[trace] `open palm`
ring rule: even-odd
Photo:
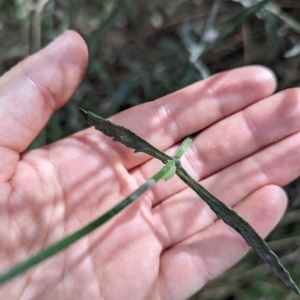
[[[2,271],[73,232],[105,212],[133,191],[162,167],[160,162],[144,154],[137,154],[91,128],[40,149],[22,153],[45,125],[55,110],[64,105],[81,81],[87,62],[87,49],[81,37],[73,32],[67,32],[42,51],[26,59],[2,77],[0,81],[0,215],[0,259]],[[266,236],[279,220],[286,206],[286,196],[280,187],[300,175],[299,90],[291,89],[271,96],[276,84],[273,75],[265,68],[254,66],[221,73],[156,101],[141,105],[113,116],[111,120],[130,129],[161,150],[173,155],[181,140],[187,135],[199,132],[181,160],[183,165],[192,176],[249,222],[262,236]],[[239,234],[218,219],[204,202],[175,176],[167,182],[160,182],[108,223],[62,252],[0,288],[0,299],[184,299],[191,295],[212,279],[233,265],[248,251],[248,247]]]

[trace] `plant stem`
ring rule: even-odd
[[[22,263],[16,265],[4,273],[0,274],[0,285],[6,282],[16,276],[24,272],[35,265],[58,253],[94,230],[109,220],[114,216],[120,212],[135,200],[146,191],[150,188],[174,167],[174,162],[170,160],[162,169],[149,179],[141,186],[135,191],[114,207],[103,215],[93,221],[79,230],[56,243],[43,250]]]
[[[171,158],[164,167],[142,185],[139,188],[110,210],[98,218],[88,224],[81,229],[45,249],[23,262],[16,265],[4,273],[0,274],[0,285],[4,284],[4,283],[50,257],[58,253],[94,230],[105,223],[120,212],[129,205],[161,179],[168,180],[175,174],[175,161]],[[193,140],[190,138],[185,139],[181,146],[175,155],[176,158],[180,158]]]

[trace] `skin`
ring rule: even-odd
[[[2,271],[78,229],[109,209],[159,170],[162,163],[144,154],[134,154],[132,150],[112,141],[101,133],[91,128],[40,149],[23,152],[49,120],[53,112],[65,104],[79,85],[86,69],[88,53],[85,43],[77,33],[68,31],[39,53],[27,58],[0,78],[0,220],[0,263]],[[287,198],[281,187],[300,175],[300,122],[299,90],[294,88],[272,95],[276,87],[276,81],[270,70],[257,66],[250,66],[218,74],[158,100],[129,109],[112,117],[113,122],[127,127],[160,149],[173,155],[184,136],[201,131],[181,160],[184,168],[205,187],[240,214],[264,237],[271,231],[281,218],[287,205]],[[250,250],[241,236],[217,218],[204,202],[175,176],[167,182],[162,181],[114,219],[64,251],[1,287],[0,299],[185,299],[240,260]]]

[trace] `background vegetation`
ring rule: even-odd
[[[100,1],[86,0],[0,0],[0,73],[1,75],[26,56],[47,44],[65,30],[70,28],[79,32],[88,44],[90,56],[89,66],[83,82],[69,103],[54,115],[47,126],[29,148],[35,148],[52,142],[84,128],[86,125],[78,110],[79,105],[100,115],[106,117],[132,106],[158,98],[217,72],[249,64],[263,64],[274,70],[278,79],[278,90],[300,85],[299,67],[300,63],[300,2],[296,0],[270,0],[266,8],[253,15],[254,9],[259,0],[105,0]],[[297,299],[294,295],[288,293],[254,253],[249,253],[241,262],[222,276],[210,283],[190,299],[256,299]],[[296,282],[300,284],[300,179],[285,187],[290,199],[288,211],[279,225],[268,238],[271,248],[278,254]]]

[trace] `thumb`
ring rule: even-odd
[[[11,176],[16,164],[19,159],[19,153],[25,150],[46,124],[55,110],[64,105],[74,92],[81,80],[86,69],[88,53],[86,45],[82,38],[75,32],[69,31],[58,38],[48,46],[42,50],[24,60],[0,78],[0,159],[0,180],[7,179]]]

